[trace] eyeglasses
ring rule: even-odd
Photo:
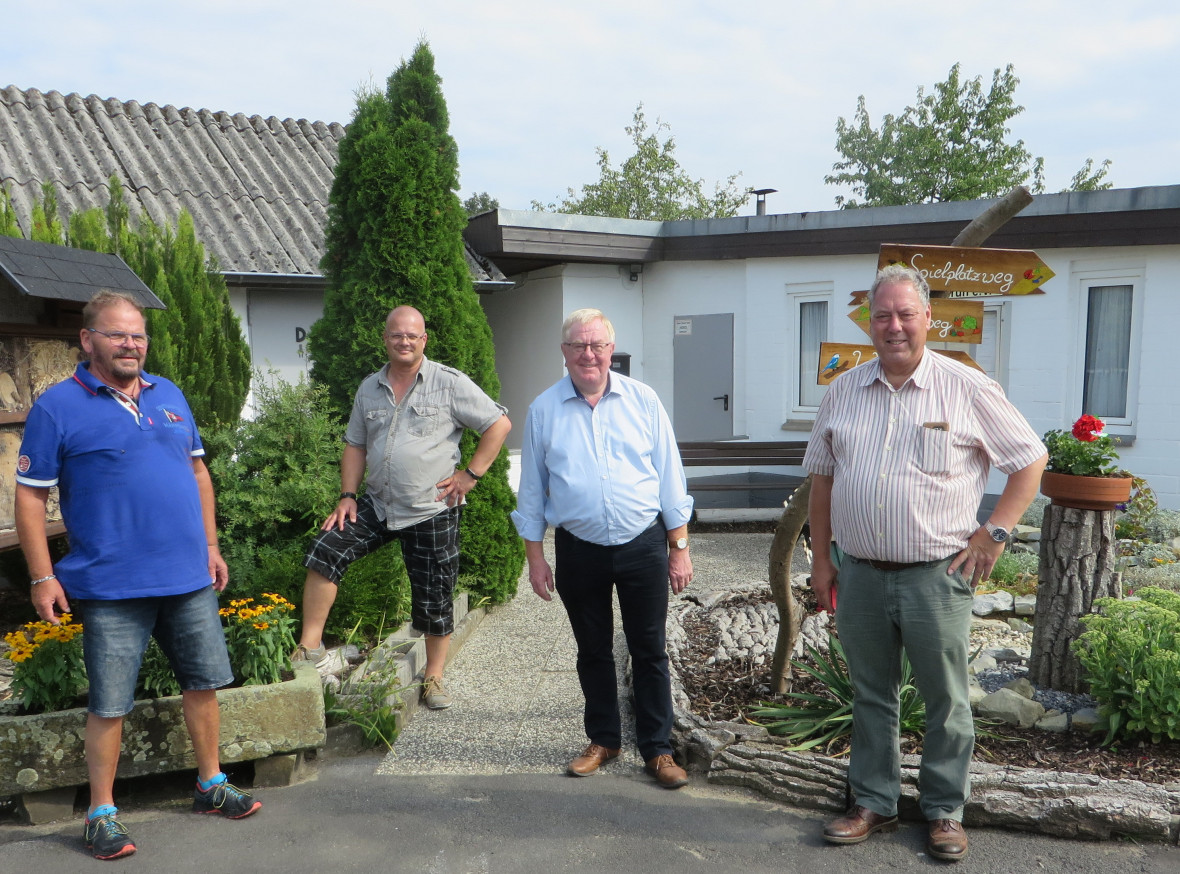
[[[397,342],[407,341],[412,343],[417,341],[427,335],[423,334],[404,333],[399,332],[385,333],[385,339]]]
[[[585,343],[564,342],[561,344],[581,356],[588,348],[594,355],[601,355],[613,344],[605,342]]]
[[[149,334],[130,333],[118,331],[112,332],[108,332],[93,328],[87,328],[87,330],[93,333],[101,334],[110,340],[114,344],[120,346],[125,345],[129,340],[132,345],[138,347],[146,347],[149,343],[151,338]]]

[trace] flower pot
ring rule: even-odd
[[[1055,505],[1071,508],[1104,511],[1113,510],[1130,499],[1132,484],[1132,477],[1101,477],[1079,476],[1049,471],[1045,471],[1042,476],[1040,491]]]

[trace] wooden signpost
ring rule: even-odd
[[[931,298],[932,323],[927,335],[927,342],[948,342],[978,344],[983,340],[983,312],[984,306],[982,301],[945,298]],[[853,292],[852,301],[853,308],[848,317],[866,333],[870,333],[866,291]]]
[[[1033,251],[945,246],[914,246],[894,244],[882,244],[879,252],[878,269],[892,263],[903,263],[921,273],[933,291],[945,292],[948,297],[1006,296],[1044,293],[1041,286],[1056,274]]]
[[[820,349],[817,384],[826,386],[838,376],[856,366],[876,357],[876,349],[870,344],[853,344],[833,342],[822,342]],[[965,352],[958,350],[930,349],[983,372],[978,363]]]

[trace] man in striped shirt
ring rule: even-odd
[[[809,510],[813,542],[832,546],[815,550],[812,583],[820,608],[834,613],[855,690],[849,782],[855,801],[847,814],[826,825],[824,839],[837,844],[860,843],[873,833],[895,829],[900,783],[898,708],[901,650],[907,654],[927,708],[927,724],[919,782],[921,808],[929,823],[928,853],[950,862],[967,856],[967,838],[960,821],[970,789],[968,769],[975,741],[967,691],[969,630],[973,589],[990,572],[1016,522],[1036,495],[1046,456],[1042,442],[995,381],[980,372],[924,349],[931,316],[928,285],[917,271],[898,264],[881,269],[869,293],[870,335],[878,356],[833,381],[821,405],[803,464],[813,476]],[[978,525],[977,514],[991,465],[1007,475],[1007,482],[987,523]]]

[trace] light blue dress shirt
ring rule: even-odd
[[[548,526],[562,527],[581,540],[611,547],[632,541],[661,514],[666,528],[672,529],[688,523],[693,506],[670,420],[655,392],[645,383],[611,372],[606,392],[593,408],[578,393],[568,375],[536,398],[529,408],[523,437],[521,477],[517,505],[511,517],[522,539],[541,542]]]

